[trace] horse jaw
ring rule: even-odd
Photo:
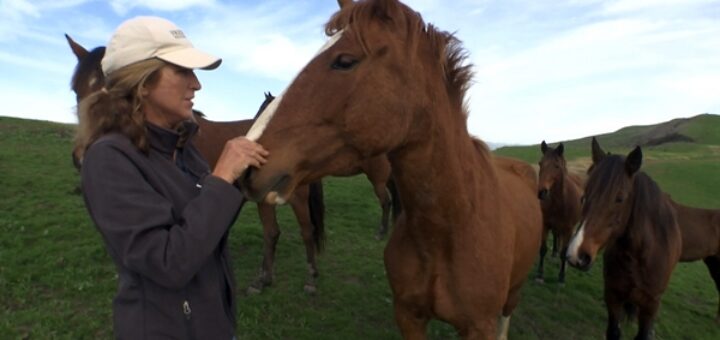
[[[272,191],[268,193],[267,192],[264,202],[272,205],[282,205],[286,203],[287,199],[279,194],[277,191]]]

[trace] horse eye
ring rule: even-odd
[[[586,202],[586,198],[583,194],[583,196],[581,196],[580,201],[581,204],[584,204]]]
[[[331,67],[336,70],[349,70],[353,68],[359,61],[359,60],[352,56],[347,54],[341,54],[336,58]]]

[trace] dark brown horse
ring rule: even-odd
[[[308,276],[304,289],[311,294],[316,291],[316,280],[319,275],[315,256],[323,249],[324,233],[324,208],[321,182],[314,182],[310,184],[300,187],[288,201],[298,221],[305,246],[308,266]],[[193,138],[193,143],[208,162],[211,168],[215,165],[226,141],[237,136],[245,134],[252,124],[254,120],[245,120],[229,122],[215,122],[208,120],[198,111],[194,111],[194,117],[200,128],[198,134]],[[66,38],[78,61],[70,84],[78,101],[103,87],[104,77],[100,64],[105,52],[105,47],[98,47],[89,51],[65,34]],[[272,284],[275,248],[280,234],[274,205],[258,203],[258,213],[263,227],[264,241],[262,265],[258,277],[249,285],[248,292],[255,293]],[[75,166],[79,169],[81,162],[74,149],[72,155]],[[260,107],[259,113],[273,98],[270,94],[266,94],[265,102]]]
[[[671,199],[670,201],[675,209],[679,226],[682,236],[682,253],[680,259],[681,262],[689,262],[702,259],[706,265],[720,296],[720,210],[716,209],[704,209],[691,207],[675,202]],[[715,318],[715,322],[720,323],[720,300],[718,303],[719,307]]]
[[[580,219],[581,209],[580,199],[582,194],[582,181],[579,176],[569,173],[564,155],[564,147],[561,142],[556,148],[551,148],[542,140],[541,147],[542,157],[539,163],[538,198],[540,199],[544,225],[537,276],[535,281],[544,282],[544,259],[547,252],[547,247],[546,243],[549,232],[553,234],[553,255],[557,255],[557,249],[560,249],[560,257],[561,265],[559,275],[559,283],[564,285],[565,279],[566,260],[565,256],[569,242],[576,225]]]
[[[633,310],[637,307],[638,327],[637,339],[651,339],[654,321],[659,309],[661,297],[669,282],[671,274],[680,257],[682,245],[681,236],[672,204],[656,183],[644,172],[639,171],[642,161],[641,147],[637,147],[626,156],[606,154],[593,137],[592,148],[593,162],[584,191],[581,224],[570,244],[567,255],[570,265],[588,271],[599,251],[604,247],[604,295],[608,315],[606,339],[620,339],[619,323],[625,310]]]
[[[396,0],[369,0],[360,2],[340,1],[341,8],[326,25],[329,41],[276,100],[277,104],[266,110],[248,134],[258,139],[272,154],[262,169],[250,171],[244,179],[244,187],[252,199],[272,202],[285,199],[300,185],[356,167],[366,158],[387,153],[404,208],[385,249],[385,265],[393,295],[396,320],[404,338],[423,339],[428,321],[434,317],[452,324],[463,338],[475,339],[506,338],[510,315],[519,302],[519,293],[540,247],[542,220],[534,176],[530,165],[496,159],[483,143],[476,144],[468,133],[466,124],[465,93],[472,77],[471,66],[466,64],[466,52],[454,36],[424,23],[419,14]]]

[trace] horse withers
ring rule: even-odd
[[[267,110],[250,131],[273,155],[263,167],[248,174],[243,186],[253,200],[274,202],[290,195],[298,185],[343,172],[369,157],[387,153],[404,209],[387,243],[384,256],[387,275],[392,290],[396,322],[405,338],[423,339],[430,318],[440,319],[453,325],[462,337],[474,339],[506,338],[509,319],[519,300],[520,290],[539,250],[542,227],[542,218],[534,180],[522,174],[531,173],[533,168],[499,162],[485,146],[477,147],[466,128],[465,94],[472,77],[471,66],[466,64],[466,53],[455,36],[424,23],[418,13],[396,0],[367,0],[358,2],[341,1],[341,8],[325,26],[330,39],[277,99],[276,107]]]
[[[626,156],[606,154],[594,137],[592,143],[593,164],[590,169],[584,192],[580,226],[570,244],[567,255],[570,264],[582,270],[588,270],[594,262],[599,251],[605,247],[603,258],[604,297],[608,315],[606,333],[606,339],[620,339],[619,323],[625,310],[637,310],[638,328],[636,339],[650,339],[653,331],[653,324],[659,310],[661,297],[668,285],[672,271],[680,258],[682,243],[680,231],[672,204],[656,183],[640,169],[642,162],[642,151],[638,146]]]
[[[582,193],[582,181],[580,177],[568,171],[566,161],[564,157],[564,145],[560,142],[556,148],[549,147],[543,140],[541,146],[542,157],[539,162],[538,197],[540,199],[543,216],[543,230],[538,269],[536,277],[537,282],[544,282],[544,261],[547,250],[547,236],[552,231],[553,239],[553,255],[557,255],[557,250],[560,249],[560,257],[561,265],[558,280],[560,284],[564,284],[565,278],[566,260],[565,256],[570,239],[580,218],[581,210],[580,200]]]

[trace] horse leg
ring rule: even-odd
[[[566,271],[567,257],[567,252],[569,244],[570,239],[572,235],[572,228],[568,232],[564,232],[560,240],[560,244],[559,244],[561,251],[560,258],[561,264],[559,276],[559,284],[564,286],[565,282]]]
[[[548,228],[544,228],[543,230],[540,251],[540,256],[538,269],[535,281],[539,283],[544,283],[544,259],[548,249],[546,244],[548,235]]]
[[[247,294],[258,294],[266,287],[271,285],[273,280],[273,274],[274,258],[276,246],[281,233],[277,222],[276,215],[275,206],[263,203],[258,203],[257,207],[260,220],[263,227],[263,239],[264,243],[263,250],[263,259],[259,274],[251,283],[247,289]]]
[[[704,263],[705,263],[711,275],[711,276],[715,283],[716,289],[720,297],[720,255],[714,255],[716,256],[711,256],[704,259]],[[720,298],[719,296],[718,306],[718,310],[715,319],[716,323],[720,324]]]
[[[382,209],[382,215],[380,225],[376,235],[376,239],[380,240],[384,238],[387,234],[389,225],[390,212],[391,208],[391,201],[389,192],[384,183],[373,183],[374,190],[375,194],[378,199]]]
[[[496,339],[499,340],[508,340],[508,335],[510,320],[511,316],[500,316],[498,321],[497,330],[497,334]]]
[[[638,316],[638,332],[634,340],[649,340],[654,338],[653,333],[653,325],[659,306],[659,302],[652,301],[647,304],[639,307]]]
[[[622,315],[623,311],[623,304],[620,300],[616,295],[611,293],[606,290],[605,295],[605,299],[608,316],[606,332],[606,340],[619,340],[621,335],[620,324],[620,319]]]
[[[558,234],[556,230],[552,228],[553,244],[552,257],[557,257],[558,255]]]
[[[309,194],[306,186],[300,186],[294,193],[289,202],[294,213],[299,223],[302,238],[305,246],[308,271],[308,276],[304,285],[305,292],[309,294],[314,294],[317,289],[316,282],[319,275],[316,262],[316,253],[317,245],[314,236],[314,226],[311,220],[308,205]]]

